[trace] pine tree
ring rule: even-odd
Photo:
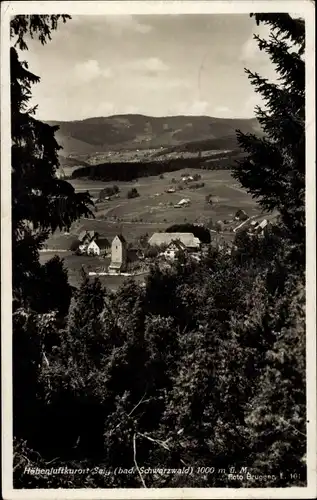
[[[263,22],[270,27],[270,36],[268,40],[253,35],[260,49],[266,52],[275,66],[279,76],[278,83],[274,83],[247,69],[245,70],[256,91],[262,96],[267,109],[256,108],[256,116],[264,132],[264,137],[258,137],[253,134],[244,134],[239,130],[237,136],[239,144],[247,153],[247,157],[237,163],[234,169],[234,175],[259,203],[262,208],[269,211],[276,210],[280,213],[283,226],[291,242],[296,245],[298,252],[295,257],[304,260],[305,244],[305,64],[303,57],[305,50],[305,28],[304,21],[300,19],[293,19],[289,14],[255,14],[257,23]]]
[[[58,152],[60,148],[54,136],[57,129],[34,118],[36,108],[30,108],[31,86],[39,82],[40,78],[29,71],[27,62],[19,59],[16,46],[22,51],[28,48],[24,38],[28,35],[37,36],[42,44],[51,39],[51,32],[56,29],[61,17],[64,23],[69,16],[16,16],[11,21],[11,38],[15,43],[10,52],[11,72],[11,81],[12,189],[13,290],[15,305],[28,305],[35,289],[38,285],[37,277],[39,270],[39,250],[50,233],[58,229],[69,229],[73,221],[84,215],[93,216],[90,209],[91,199],[88,193],[76,193],[71,184],[57,178],[56,173],[59,166]]]
[[[270,322],[272,342],[265,354],[265,362],[260,375],[254,387],[254,396],[250,401],[245,413],[245,420],[247,427],[250,457],[253,457],[252,467],[255,473],[261,473],[276,474],[279,482],[273,481],[265,486],[281,486],[304,485],[306,480],[306,374],[305,351],[306,345],[305,338],[305,285],[303,280],[291,277],[286,284],[285,294],[276,297],[270,309],[268,318]],[[265,334],[265,322],[262,318],[259,334],[264,338]]]
[[[102,287],[100,280],[97,278],[91,282],[88,276],[84,276],[73,305],[69,313],[67,346],[71,357],[71,364],[79,370],[79,372],[87,374],[100,364],[100,358],[103,352],[102,346],[103,334],[101,320],[100,316],[103,310],[104,306],[105,293]]]
[[[89,194],[76,194],[73,187],[66,182],[57,179],[56,172],[59,166],[58,154],[59,148],[54,136],[57,129],[36,119],[34,115],[36,108],[30,108],[31,90],[32,85],[39,82],[40,78],[29,71],[27,62],[20,60],[17,49],[21,51],[28,49],[24,38],[37,36],[42,45],[51,39],[51,32],[55,30],[61,17],[64,23],[69,16],[21,16],[16,16],[11,20],[10,31],[13,46],[10,50],[11,88],[11,146],[12,216],[13,310],[13,383],[14,437],[31,440],[46,441],[37,429],[37,424],[43,416],[43,402],[38,399],[39,381],[45,351],[39,327],[43,318],[38,313],[45,313],[57,308],[61,314],[65,314],[70,298],[70,288],[67,282],[65,269],[58,258],[41,267],[39,260],[39,251],[49,234],[57,229],[69,228],[72,222],[83,215],[92,215],[89,206],[91,202]],[[51,328],[47,327],[48,335],[54,336]],[[47,289],[51,286],[50,291],[55,293],[47,294]]]

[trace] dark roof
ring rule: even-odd
[[[172,245],[173,244],[179,248],[179,249],[183,250],[187,248],[186,245],[179,240],[172,240],[168,245],[168,247]]]
[[[98,237],[98,232],[92,230],[88,231],[89,230],[84,230],[78,235],[78,239],[79,241],[83,241],[85,238],[89,238],[89,242],[90,241],[94,238]]]
[[[242,215],[246,215],[246,214],[245,210],[241,209],[240,209],[236,212],[236,216]]]
[[[125,239],[122,234],[117,234],[116,236],[118,237],[123,244],[127,243]]]
[[[111,245],[108,239],[106,238],[98,238],[97,240],[96,238],[96,243],[99,247],[99,248],[103,249],[101,248],[109,248]]]
[[[76,240],[72,241],[72,242],[70,246],[70,250],[72,251],[74,251],[78,250],[79,247],[82,242],[79,240]]]

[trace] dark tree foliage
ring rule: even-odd
[[[115,195],[119,193],[119,189],[117,185],[115,185],[111,187],[107,187],[101,190],[99,194],[99,200],[103,200],[105,197],[109,197]]]
[[[129,199],[139,197],[140,195],[136,188],[132,188],[132,189],[128,191],[127,195],[127,199],[128,197]]]
[[[71,289],[68,283],[67,274],[60,259],[54,259],[41,267],[39,260],[39,251],[49,234],[57,229],[68,229],[74,220],[84,215],[92,215],[89,206],[91,202],[89,194],[76,194],[74,188],[68,183],[57,178],[56,173],[59,166],[58,153],[60,148],[55,139],[56,128],[35,119],[35,108],[30,108],[31,87],[40,81],[39,77],[30,72],[26,61],[21,61],[17,50],[27,50],[27,36],[37,37],[43,45],[51,36],[51,32],[55,30],[59,21],[65,21],[68,16],[44,16],[38,15],[24,16],[14,16],[11,22],[11,34],[12,46],[10,50],[11,82],[11,130],[12,144],[11,148],[12,182],[12,259],[13,311],[13,351],[14,435],[18,438],[27,438],[32,442],[40,442],[41,438],[35,430],[41,420],[43,408],[42,403],[38,396],[37,380],[39,375],[39,368],[45,352],[45,343],[41,339],[41,325],[45,319],[45,314],[55,310],[61,317],[66,314],[70,303]],[[50,330],[52,343],[55,333]]]
[[[305,50],[305,25],[302,19],[293,19],[289,14],[255,14],[257,23],[262,22],[268,25],[271,30],[270,38],[266,40],[254,35],[260,49],[266,52],[274,65],[279,76],[278,83],[274,83],[249,70],[245,70],[252,84],[264,100],[265,108],[256,107],[256,115],[265,134],[262,139],[253,134],[245,134],[238,132],[239,145],[249,154],[234,167],[234,175],[266,211],[277,209],[281,216],[287,235],[298,249],[293,258],[303,260],[305,251],[305,63],[303,57]]]
[[[159,175],[170,172],[175,172],[185,168],[213,170],[218,169],[232,169],[233,158],[237,158],[241,156],[241,152],[236,151],[224,156],[223,153],[219,153],[220,156],[217,162],[208,162],[208,157],[204,158],[204,162],[195,158],[184,158],[180,157],[169,159],[159,159],[155,161],[129,162],[116,162],[114,167],[113,163],[106,163],[90,166],[92,165],[76,168],[72,174],[72,178],[86,178],[105,181],[131,181],[138,178]],[[215,156],[210,157],[214,160]]]
[[[51,406],[47,416],[51,433],[37,449],[47,461],[59,456],[58,464],[73,463],[77,467],[87,466],[134,468],[133,447],[136,442],[138,466],[161,466],[179,468],[186,464],[228,469],[233,463],[238,467],[249,467],[255,474],[276,473],[283,466],[285,471],[300,470],[304,475],[305,395],[303,381],[305,374],[303,316],[303,291],[301,279],[287,276],[281,289],[275,285],[279,278],[279,258],[270,255],[260,268],[251,251],[248,265],[227,254],[211,249],[204,262],[197,264],[185,261],[169,270],[152,269],[144,289],[128,280],[115,295],[103,290],[99,281],[90,281],[85,277],[71,308],[67,332],[63,336],[57,357],[47,348],[49,365],[41,368],[42,391]],[[179,486],[228,486],[227,476],[203,475],[197,473],[190,477],[145,475],[143,479],[148,487]],[[134,473],[126,476],[84,476],[79,486],[139,487],[143,484],[135,468]],[[232,486],[260,486],[244,477],[244,483],[235,482]],[[277,481],[280,487],[290,484],[290,475],[286,475]],[[54,486],[62,486],[62,478],[55,477]],[[261,239],[258,244],[264,248],[268,243]],[[292,450],[292,460],[288,460],[288,450]]]
[[[13,246],[13,281],[14,297],[20,304],[29,305],[33,284],[38,266],[38,251],[50,232],[58,229],[68,229],[74,220],[82,216],[93,215],[88,207],[91,202],[88,193],[77,194],[70,184],[56,177],[56,172],[59,166],[58,153],[60,148],[55,139],[56,128],[41,122],[34,117],[35,109],[29,107],[32,85],[39,82],[40,78],[30,72],[26,61],[21,61],[15,47],[11,47],[11,104],[12,136],[12,224]],[[52,30],[56,29],[60,16],[15,16],[11,22],[11,39],[20,50],[27,50],[25,38],[28,33],[32,37],[37,36],[43,45],[50,38]],[[64,22],[68,16],[62,16]]]

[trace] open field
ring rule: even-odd
[[[122,233],[128,242],[136,242],[139,238],[141,236],[147,233],[151,235],[152,233],[160,230],[164,231],[170,224],[162,223],[137,223],[129,222],[121,223],[98,219],[81,219],[72,226],[70,234],[67,234],[57,231],[46,241],[46,248],[54,251],[69,250],[71,244],[81,231],[86,230],[94,230],[98,232],[103,236],[111,240],[117,233]]]
[[[182,176],[191,173],[189,169],[165,174],[163,180],[159,176],[142,178],[132,182],[117,182],[120,192],[119,197],[97,204],[96,219],[82,219],[74,223],[69,234],[64,234],[57,231],[47,242],[47,249],[61,249],[68,250],[72,241],[83,230],[96,230],[102,235],[110,239],[121,231],[128,241],[135,242],[141,235],[150,234],[160,230],[164,231],[169,225],[186,222],[207,224],[211,221],[224,220],[231,220],[239,208],[245,210],[250,217],[261,216],[261,211],[253,199],[240,187],[227,170],[194,170],[202,176],[198,182],[204,182],[205,186],[198,189],[190,189],[190,183],[181,191],[170,193],[164,192],[171,187],[177,188],[177,183],[183,184],[180,180]],[[89,191],[94,199],[98,198],[101,189],[111,186],[114,184],[100,181],[84,180],[72,180],[71,183],[77,191]],[[133,186],[137,189],[141,196],[131,199],[127,199],[127,193]],[[189,198],[191,202],[190,206],[179,208],[173,207],[183,198]],[[206,196],[212,194],[212,205],[206,202]],[[174,177],[176,184],[171,182]],[[230,232],[230,238],[234,237]]]
[[[109,267],[109,259],[72,255],[69,250],[71,244],[82,230],[94,230],[110,240],[118,233],[122,233],[128,242],[136,243],[141,236],[146,234],[150,235],[158,231],[163,231],[170,225],[184,222],[193,223],[210,224],[211,219],[214,223],[219,220],[228,221],[232,220],[237,210],[242,209],[246,211],[249,217],[262,219],[264,215],[253,199],[235,181],[228,170],[196,170],[192,172],[188,169],[165,174],[163,180],[159,176],[142,178],[132,182],[119,182],[115,183],[120,189],[119,197],[97,204],[96,219],[82,219],[73,224],[69,234],[57,231],[46,243],[47,252],[41,252],[41,262],[44,262],[57,253],[62,257],[69,272],[70,283],[74,286],[79,284],[82,264],[87,271],[94,271],[101,266]],[[69,181],[78,192],[89,191],[95,200],[99,197],[100,191],[106,187],[113,186],[113,183],[80,179]],[[181,181],[182,176],[193,173],[202,175],[198,182],[205,182],[204,187],[197,189],[191,189],[190,182],[186,187]],[[101,278],[106,285],[115,290],[127,278],[120,276],[105,276]],[[232,229],[242,223],[236,221],[225,225],[224,232],[219,236],[226,241],[232,241],[235,235]],[[183,198],[189,198],[192,203],[187,207],[177,208],[173,207]],[[131,199],[127,199],[127,193],[133,186],[137,189],[141,196]],[[173,193],[166,193],[167,188],[177,188],[180,183],[184,185],[184,189]],[[206,202],[206,196],[212,194],[212,205]],[[141,276],[137,280],[144,280]],[[177,181],[172,183],[173,178]]]
[[[188,222],[205,222],[211,218],[215,221],[232,218],[238,209],[243,209],[250,215],[255,215],[259,213],[259,209],[254,200],[240,187],[227,170],[196,170],[192,173],[201,175],[201,182],[205,183],[204,187],[197,189],[191,189],[191,184],[186,185],[180,181],[181,177],[192,172],[188,169],[167,173],[162,180],[159,176],[138,179],[133,182],[115,182],[120,190],[120,197],[98,204],[96,217],[101,218],[113,219],[118,218],[120,222],[179,223],[187,219]],[[93,197],[97,198],[101,189],[114,184],[105,182],[86,180],[74,180],[70,181],[77,191],[84,191],[89,190]],[[174,205],[184,198],[189,198],[191,202],[190,206],[175,210]],[[127,194],[131,187],[135,187],[141,196],[133,199],[127,199]],[[178,184],[184,186],[183,190],[172,193],[165,193],[167,189],[172,187],[177,189]],[[205,198],[212,193],[213,206],[205,202]],[[179,184],[172,183],[173,177]]]
[[[55,251],[40,252],[40,261],[42,265],[57,254],[64,260],[64,264],[68,271],[69,282],[71,286],[78,287],[81,280],[82,273],[82,268],[84,268],[86,272],[100,270],[102,267],[106,271],[110,263],[110,257],[102,258],[91,256],[77,256],[69,252],[63,252],[59,253]],[[113,291],[116,291],[128,278],[125,276],[117,276],[100,276],[99,278],[104,285]],[[144,281],[145,274],[135,276],[134,280],[140,282]]]

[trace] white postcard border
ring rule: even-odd
[[[150,499],[247,498],[315,498],[316,494],[316,307],[316,241],[315,224],[316,220],[315,205],[316,195],[315,186],[315,20],[314,2],[307,0],[264,1],[260,0],[212,1],[122,1],[26,1],[3,2],[1,6],[1,295],[2,397],[2,491],[4,499],[86,499],[103,498],[128,499],[146,498]],[[306,262],[307,280],[306,284],[307,358],[307,463],[308,486],[301,488],[223,488],[109,489],[47,489],[14,490],[12,483],[12,337],[12,292],[11,277],[12,273],[11,252],[11,168],[10,147],[11,141],[10,128],[9,33],[9,17],[16,14],[43,14],[66,13],[72,15],[118,15],[131,14],[138,15],[171,14],[218,14],[249,13],[251,12],[286,12],[300,14],[306,21],[306,156]]]

